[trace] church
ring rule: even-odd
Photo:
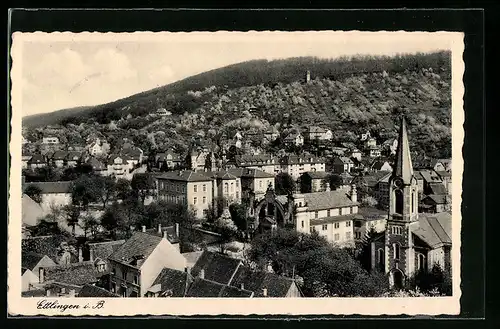
[[[431,214],[418,214],[418,191],[417,180],[414,174],[413,170],[406,123],[403,116],[401,122],[398,140],[394,170],[389,180],[389,205],[387,222],[385,231],[375,237],[371,244],[371,267],[388,274],[390,285],[399,288],[403,287],[407,279],[420,269],[430,270],[437,262],[445,272],[451,273],[451,212],[446,212]]]

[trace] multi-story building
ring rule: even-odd
[[[283,140],[283,143],[286,145],[302,146],[304,143],[304,137],[299,133],[290,133],[290,134],[286,136]]]
[[[275,185],[275,175],[257,169],[239,168],[235,168],[233,169],[229,169],[228,172],[236,177],[240,178],[241,186],[242,198],[248,199],[251,192],[256,200],[260,200],[265,194],[270,185],[273,189]]]
[[[144,227],[142,232],[136,232],[114,252],[108,258],[111,273],[109,290],[123,297],[144,297],[155,280],[164,268],[168,268],[176,270],[184,271],[186,264],[186,260],[176,248],[168,241],[167,237],[160,237],[152,234],[146,233]]]
[[[241,203],[242,193],[241,188],[241,177],[238,177],[225,170],[218,171],[207,171],[201,172],[203,175],[208,177],[213,180],[212,187],[212,200],[216,200],[221,197],[225,199],[228,203],[228,205],[234,203]]]
[[[305,139],[309,141],[327,141],[331,140],[333,136],[331,130],[315,126],[310,126],[306,131],[304,135],[305,135]]]
[[[128,161],[128,157],[116,154],[109,156],[107,167],[107,172],[108,174],[117,178],[126,178],[129,176],[130,172],[133,168]]]
[[[280,158],[281,171],[290,175],[296,180],[305,172],[309,172],[313,171],[320,172],[325,172],[325,159],[321,157],[307,156],[302,156],[288,155]]]
[[[25,183],[24,190],[29,186],[35,186],[39,188],[41,192],[41,201],[40,206],[42,207],[44,214],[48,214],[55,207],[60,207],[71,204],[71,199],[72,181],[59,181],[57,182],[37,182]]]
[[[45,156],[41,154],[36,154],[32,156],[31,157],[27,163],[28,168],[34,169],[39,168],[43,168],[47,166],[47,160]]]
[[[212,205],[213,201],[213,183],[212,178],[206,176],[199,172],[184,170],[176,171],[163,173],[160,175],[156,176],[157,182],[157,194],[159,199],[178,204],[182,204],[193,207],[197,218],[203,218],[208,210],[209,205]]]
[[[326,190],[326,185],[329,174],[327,172],[315,171],[307,172],[303,173],[300,177],[300,192],[305,193],[322,192]]]
[[[257,155],[242,155],[236,157],[236,163],[237,167],[241,168],[258,169],[271,174],[276,174],[280,172],[281,167],[278,159],[271,155],[267,154],[261,154]]]
[[[348,157],[342,156],[338,157],[336,157],[332,159],[332,171],[339,174],[342,173],[347,172],[351,172],[351,170],[354,166],[354,164],[352,160]]]
[[[48,137],[43,137],[42,142],[42,144],[59,144],[59,139],[58,137],[50,136],[46,136]]]

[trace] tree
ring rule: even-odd
[[[99,225],[99,221],[93,215],[89,214],[85,216],[84,216],[82,220],[82,225],[81,225],[84,231],[85,238],[87,237],[87,233],[91,234],[94,239],[96,235],[97,234]]]
[[[443,270],[439,263],[435,263],[430,271],[425,268],[420,269],[411,277],[409,281],[410,282],[409,289],[418,289],[424,293],[431,294],[447,295],[448,296],[452,295],[452,289],[451,278],[448,272],[443,271]]]
[[[72,191],[72,204],[86,210],[91,202],[97,201],[96,187],[91,177],[85,175],[73,182]]]
[[[107,208],[101,218],[101,225],[109,232],[110,232],[113,239],[116,239],[117,235],[117,231],[121,228],[126,224],[126,219],[120,205],[115,203],[110,207]]]
[[[281,195],[287,195],[295,193],[296,189],[296,183],[292,176],[287,173],[279,173],[275,178],[275,188],[276,194]]]
[[[153,176],[148,173],[140,173],[134,175],[132,179],[131,184],[132,189],[136,192],[141,199],[143,204],[145,203],[145,199],[149,196],[154,195],[155,186],[155,182]]]
[[[327,176],[326,180],[329,184],[332,191],[337,189],[342,185],[343,181],[341,176],[337,174],[333,174],[333,173]]]
[[[368,195],[362,198],[361,203],[363,206],[372,207],[376,207],[378,204],[377,200],[373,197]]]
[[[317,233],[309,234],[299,233],[293,230],[279,229],[268,232],[255,237],[247,254],[248,260],[262,268],[268,264],[272,266],[274,272],[288,276],[299,276],[304,279],[301,289],[306,296],[324,297],[341,296],[349,297],[360,296],[381,296],[386,290],[387,284],[385,276],[378,273],[370,273],[362,268],[361,264],[345,249],[335,247]]]
[[[216,232],[220,234],[219,243],[221,253],[225,253],[225,245],[233,240],[236,235],[237,228],[231,217],[228,207],[225,207],[221,216],[215,221],[214,226]]]
[[[34,185],[30,185],[25,188],[24,193],[27,195],[36,202],[39,203],[43,202],[42,201],[42,191],[39,186]]]
[[[238,229],[239,230],[246,233],[247,227],[246,205],[234,203],[229,206],[229,210],[231,215],[231,217],[234,223]]]
[[[76,225],[78,225],[81,214],[81,209],[78,205],[70,204],[65,206],[64,206],[62,210],[68,226],[72,227],[72,233],[75,237],[75,233]]]
[[[105,210],[108,203],[116,194],[116,184],[113,178],[109,177],[99,176],[93,176],[93,191],[95,194],[95,198],[102,203],[102,209]]]
[[[119,200],[123,200],[129,197],[130,194],[132,190],[130,181],[129,181],[125,179],[121,178],[117,180],[115,190],[116,188],[116,198]]]
[[[43,236],[56,235],[60,235],[64,234],[62,230],[58,226],[57,222],[52,221],[49,219],[41,219],[37,225],[31,228],[30,229],[31,236]]]

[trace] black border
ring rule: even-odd
[[[466,69],[464,76],[464,81],[466,92],[464,96],[465,116],[465,138],[463,150],[464,160],[462,219],[462,279],[461,318],[482,318],[485,314],[485,278],[484,229],[485,157],[484,131],[480,127],[485,128],[483,51],[484,43],[484,16],[482,10],[368,10],[364,11],[354,10],[343,11],[319,10],[310,11],[304,10],[171,10],[160,11],[136,10],[15,10],[11,11],[8,19],[12,25],[7,37],[9,45],[11,32],[18,31],[28,32],[37,31],[97,31],[101,32],[166,31],[267,30],[355,30],[374,31],[378,30],[435,31],[465,31],[465,48],[464,57]],[[412,326],[421,321],[412,321]],[[128,325],[125,321],[121,325]],[[86,319],[85,325],[89,325]]]

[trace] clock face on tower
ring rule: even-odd
[[[403,182],[400,178],[396,178],[394,181],[394,185],[399,188],[401,188],[403,186]]]

